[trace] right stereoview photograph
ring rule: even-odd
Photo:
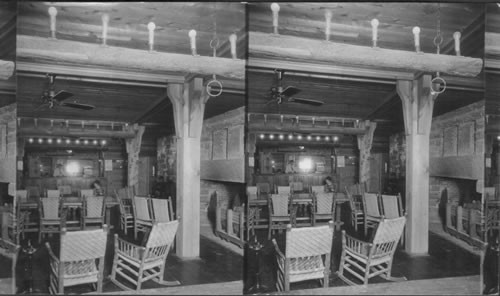
[[[273,292],[325,294],[498,294],[498,275],[489,273],[498,261],[497,249],[490,245],[496,223],[486,223],[485,212],[491,216],[498,193],[498,118],[499,106],[485,100],[485,76],[489,82],[497,75],[494,65],[484,71],[485,21],[486,3],[262,3],[248,3],[247,119],[246,162],[248,249],[246,258],[245,293],[266,293]],[[492,202],[482,198],[490,191],[493,186]],[[485,260],[485,254],[493,253],[496,261]],[[485,117],[485,106],[496,106],[494,111],[487,110]],[[496,14],[500,7],[492,4]],[[496,43],[490,39],[493,52]],[[490,45],[488,31],[486,49]],[[490,125],[496,119],[496,128]]]

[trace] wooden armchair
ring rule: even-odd
[[[82,229],[86,229],[89,224],[97,225],[100,229],[104,224],[105,212],[105,196],[98,196],[88,197],[83,194],[83,211],[81,216],[82,222]]]
[[[403,209],[402,202],[400,194],[396,195],[386,195],[382,194],[380,197],[381,213],[385,218],[390,219],[401,217],[406,215]],[[405,236],[403,229],[403,234],[401,238],[401,244],[403,244]]]
[[[50,272],[50,279],[49,292],[52,294],[64,294],[64,288],[82,284],[92,284],[98,293],[102,293],[102,289],[104,265],[107,237],[107,225],[103,229],[66,232],[65,228],[61,234],[59,257],[54,254],[48,242],[45,243],[49,253],[50,265],[49,274]]]
[[[16,278],[16,265],[19,251],[20,247],[19,245],[6,240],[0,238],[0,256],[6,257],[10,259],[12,263],[11,268],[11,277],[6,279],[2,279],[0,282],[0,294],[9,294],[13,295],[17,293]],[[2,268],[6,268],[5,266]]]
[[[364,221],[364,232],[366,237],[369,228],[376,228],[382,216],[380,209],[379,202],[379,198],[378,194],[365,192],[363,195],[363,199]]]
[[[276,229],[286,229],[288,224],[292,223],[291,214],[290,198],[290,194],[288,193],[286,194],[273,194],[269,197],[268,201],[269,217],[268,239],[271,239],[272,231]]]
[[[39,204],[39,213],[40,217],[39,228],[39,236],[38,241],[41,242],[42,238],[45,233],[60,233],[65,225],[65,219],[66,213],[61,206],[60,197],[56,198],[41,198]]]
[[[24,208],[22,204],[28,201],[29,194],[28,190],[16,190],[16,198],[17,214],[16,218],[19,222],[20,230],[23,236],[25,232],[38,232],[39,230],[38,208]]]
[[[41,196],[41,191],[39,186],[26,186],[26,189],[28,193],[28,198],[31,197],[40,198]]]
[[[134,239],[137,239],[137,232],[147,232],[152,227],[153,223],[153,214],[151,208],[151,198],[145,197],[141,197],[135,196],[132,200],[133,209],[134,217]]]
[[[256,186],[247,186],[246,190],[247,198],[247,202],[249,201],[258,199],[258,187]]]
[[[258,190],[258,193],[259,197],[266,196],[272,193],[271,187],[269,183],[256,183],[256,186]]]
[[[283,253],[279,248],[274,238],[272,241],[275,247],[278,266],[277,273],[277,287],[278,291],[290,291],[290,283],[315,279],[319,279],[322,283],[323,287],[328,287],[329,282],[330,266],[333,237],[333,222],[331,221],[328,225],[312,227],[292,228],[289,223],[287,226],[285,252]]]
[[[351,223],[354,227],[356,232],[358,231],[358,225],[362,225],[364,222],[364,213],[363,206],[362,195],[355,194],[351,195],[348,194],[348,196],[351,212]]]
[[[326,221],[327,223],[334,220],[333,199],[333,193],[323,192],[316,193],[316,191],[313,195],[313,225],[317,225],[319,221]]]
[[[120,227],[123,232],[127,235],[127,231],[130,227],[133,230],[134,226],[133,203],[132,198],[129,198],[126,190],[120,189],[116,192],[116,196],[119,203],[120,217]]]
[[[22,211],[20,205],[16,204],[11,210],[9,214],[7,226],[7,235],[10,240],[16,244],[20,246],[20,239],[22,235],[24,239],[24,235],[25,225],[28,220],[30,212]]]
[[[276,194],[281,194],[279,195],[286,194],[287,194],[287,195],[291,193],[291,187],[289,186],[276,186]]]
[[[361,281],[363,285],[367,285],[370,278],[380,275],[388,280],[395,281],[407,280],[404,278],[396,278],[391,276],[392,263],[394,254],[404,228],[406,220],[405,216],[393,219],[382,219],[379,223],[372,241],[367,242],[353,238],[345,233],[345,230],[342,231],[342,252],[338,274],[341,279],[350,285],[358,285],[344,274],[344,270],[356,278]]]
[[[122,278],[135,285],[135,290],[139,291],[143,282],[153,279],[158,283],[164,285],[179,285],[179,281],[165,281],[163,279],[166,261],[167,256],[175,237],[178,226],[178,221],[174,220],[169,222],[155,222],[147,239],[145,246],[139,246],[128,242],[120,238],[115,233],[114,248],[114,257],[112,271],[110,278],[113,283],[125,290],[133,290],[118,280],[117,275],[121,276]]]

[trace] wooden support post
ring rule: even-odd
[[[140,126],[136,124],[132,127],[135,131],[135,138],[126,139],[126,150],[128,154],[128,171],[127,169],[128,178],[127,185],[130,187],[134,187],[135,191],[133,192],[138,192],[139,168],[139,154],[141,146],[142,138],[145,128],[144,126]]]
[[[359,171],[359,184],[369,184],[370,172],[370,164],[369,159],[371,154],[370,151],[372,147],[373,137],[374,132],[376,127],[376,122],[365,121],[361,123],[361,127],[366,129],[365,134],[357,136],[358,149],[360,150]]]
[[[407,252],[415,254],[428,254],[429,204],[429,141],[433,109],[434,104],[437,94],[431,93],[431,75],[423,75],[417,80],[397,80],[397,91],[402,101],[406,139],[406,202],[407,222],[406,241],[405,248]],[[438,85],[433,87],[438,90]]]
[[[177,142],[177,213],[180,224],[176,239],[177,247],[176,251],[179,256],[184,257],[199,257],[200,215],[200,154],[201,134],[205,105],[209,97],[204,86],[202,78],[195,78],[183,84],[170,84],[168,87],[168,96],[172,103],[174,111],[174,118]]]

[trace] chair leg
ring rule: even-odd
[[[141,266],[138,271],[138,277],[136,290],[139,291],[141,288],[142,283],[143,279],[143,267]]]

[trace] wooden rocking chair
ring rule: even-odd
[[[402,281],[407,279],[405,277],[397,278],[391,276],[392,263],[394,254],[404,228],[406,220],[405,216],[393,219],[382,219],[379,223],[372,241],[367,242],[356,239],[346,234],[344,229],[342,232],[342,252],[338,274],[341,279],[350,285],[358,285],[343,274],[345,270],[361,281],[363,285],[367,285],[370,278],[380,275],[388,280],[395,281]]]
[[[313,225],[318,224],[318,221],[326,221],[327,223],[334,220],[333,201],[333,193],[323,192],[315,192],[313,196]]]
[[[358,225],[363,225],[364,221],[364,213],[362,199],[362,195],[356,195],[358,194],[349,195],[348,193],[348,197],[351,211],[351,223],[353,227],[354,227],[356,232],[358,231]]]
[[[136,286],[135,290],[139,291],[143,282],[152,279],[160,284],[169,286],[181,284],[177,281],[166,281],[163,279],[167,255],[173,243],[178,227],[178,221],[174,220],[170,222],[155,222],[150,232],[145,246],[139,246],[128,242],[120,238],[115,233],[114,250],[115,254],[114,257],[112,271],[110,278],[113,283],[125,290],[133,290],[117,280],[117,275],[119,275],[124,279]]]
[[[153,215],[153,220],[156,222],[169,222],[173,220],[175,220],[173,216],[173,212],[172,203],[170,198],[166,199],[151,198],[151,202]]]
[[[363,199],[364,221],[364,232],[366,237],[369,228],[375,229],[382,217],[379,204],[379,198],[378,194],[365,192],[363,195]]]
[[[135,196],[132,203],[133,207],[134,218],[134,239],[138,240],[137,239],[137,232],[146,232],[150,230],[153,224],[153,215],[151,207],[151,198],[145,197],[141,197]]]
[[[291,215],[290,198],[289,193],[284,194],[273,194],[269,197],[268,201],[269,217],[268,239],[271,239],[272,231],[276,229],[286,229],[288,224],[292,223],[291,219]]]
[[[65,219],[66,213],[61,206],[60,197],[55,198],[41,198],[39,204],[39,213],[40,217],[39,228],[39,235],[38,242],[41,243],[42,237],[44,233],[60,233],[65,226]]]
[[[49,292],[52,294],[64,294],[65,287],[83,284],[92,284],[98,293],[102,293],[104,262],[107,238],[107,225],[101,229],[66,232],[66,229],[62,230],[60,244],[60,253],[58,257],[54,254],[48,242],[46,242],[46,246],[49,252],[50,264],[50,279]]]
[[[104,224],[105,212],[105,196],[98,196],[88,197],[83,194],[83,203],[82,224],[82,228],[85,229],[90,224],[96,225],[101,228]]]
[[[0,282],[0,294],[9,294],[13,295],[17,293],[16,280],[16,265],[20,247],[19,245],[6,240],[0,238],[0,256],[10,258],[12,263],[11,268],[11,276],[7,279],[3,279]],[[2,268],[6,268],[5,266]]]
[[[127,235],[127,231],[129,228],[132,229],[134,228],[133,202],[132,199],[128,197],[126,190],[120,189],[116,192],[116,196],[119,203],[120,217],[120,227],[123,232]]]
[[[278,291],[290,291],[290,283],[315,279],[319,279],[322,283],[323,287],[328,287],[329,282],[330,266],[333,237],[333,223],[331,220],[329,224],[317,227],[312,227],[292,228],[290,224],[287,225],[285,253],[281,252],[275,239],[272,240],[277,254],[278,269],[277,272],[277,287]]]
[[[380,197],[382,214],[384,218],[391,219],[400,217],[405,216],[405,213],[403,209],[402,204],[401,196],[400,194],[396,195],[386,195],[382,194]],[[404,244],[404,240],[405,236],[404,234],[404,230],[403,229],[403,234],[401,237],[401,244]]]

